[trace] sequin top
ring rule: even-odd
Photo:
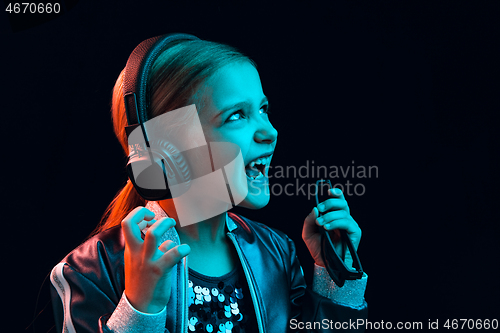
[[[238,266],[234,269],[225,275],[218,277],[212,277],[203,275],[189,268],[188,295],[189,316],[188,327],[188,332],[241,333],[250,333],[258,331],[254,309],[247,283],[242,268]]]

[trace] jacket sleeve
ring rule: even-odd
[[[336,331],[349,332],[363,332],[368,313],[368,308],[364,297],[367,275],[360,280],[347,281],[342,288],[337,287],[331,279],[325,269],[319,266],[315,266],[315,274],[312,288],[306,286],[303,272],[296,254],[295,246],[292,241],[288,239],[290,252],[291,268],[291,275],[290,292],[292,311],[292,316],[289,323],[289,329],[294,332],[332,332]]]
[[[66,263],[58,263],[51,272],[51,294],[56,327],[56,332],[81,333],[97,332],[102,333],[113,332],[117,333],[148,332],[167,332],[165,328],[166,313],[165,309],[158,314],[150,315],[135,310],[130,304],[123,292],[120,299],[115,295],[108,295],[92,281]]]

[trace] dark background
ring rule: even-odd
[[[500,290],[498,286],[499,266],[498,162],[496,113],[498,113],[499,6],[497,1],[370,1],[308,1],[268,4],[252,1],[199,2],[191,1],[64,1],[62,15],[0,14],[2,49],[2,132],[4,153],[2,214],[3,302],[8,309],[9,320],[22,332],[49,301],[48,282],[42,283],[52,268],[94,229],[107,205],[126,180],[124,155],[112,131],[109,110],[111,90],[132,49],[146,38],[170,32],[184,32],[237,47],[257,62],[265,93],[272,102],[271,120],[280,133],[273,165],[302,167],[307,161],[326,166],[378,166],[378,177],[332,179],[336,182],[362,183],[366,190],[363,196],[347,196],[352,215],[364,231],[358,254],[369,279],[365,297],[369,304],[369,321],[423,321],[439,319],[441,326],[447,318],[498,319]],[[308,281],[312,280],[312,262],[301,239],[301,224],[313,205],[304,195],[275,195],[267,207],[259,211],[237,211],[285,232],[295,241]],[[37,332],[46,332],[53,325],[50,303],[35,323]],[[274,179],[284,186],[296,179]],[[299,179],[304,185],[317,179]],[[34,306],[41,287],[39,303]]]

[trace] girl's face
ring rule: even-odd
[[[207,80],[203,89],[197,97],[201,104],[201,109],[199,113],[200,120],[207,142],[229,142],[237,144],[240,148],[246,169],[248,190],[248,194],[246,198],[239,206],[255,209],[263,208],[269,202],[268,173],[269,167],[277,141],[277,131],[271,124],[267,113],[268,107],[267,97],[264,95],[259,75],[256,69],[249,62],[240,62],[227,65],[218,70],[215,75]],[[257,162],[254,166],[253,162]]]

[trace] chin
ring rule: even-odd
[[[268,185],[265,185],[264,188],[260,187],[254,187],[249,183],[248,189],[248,193],[245,199],[236,206],[252,209],[260,209],[266,206],[269,202],[270,198],[269,189]]]

